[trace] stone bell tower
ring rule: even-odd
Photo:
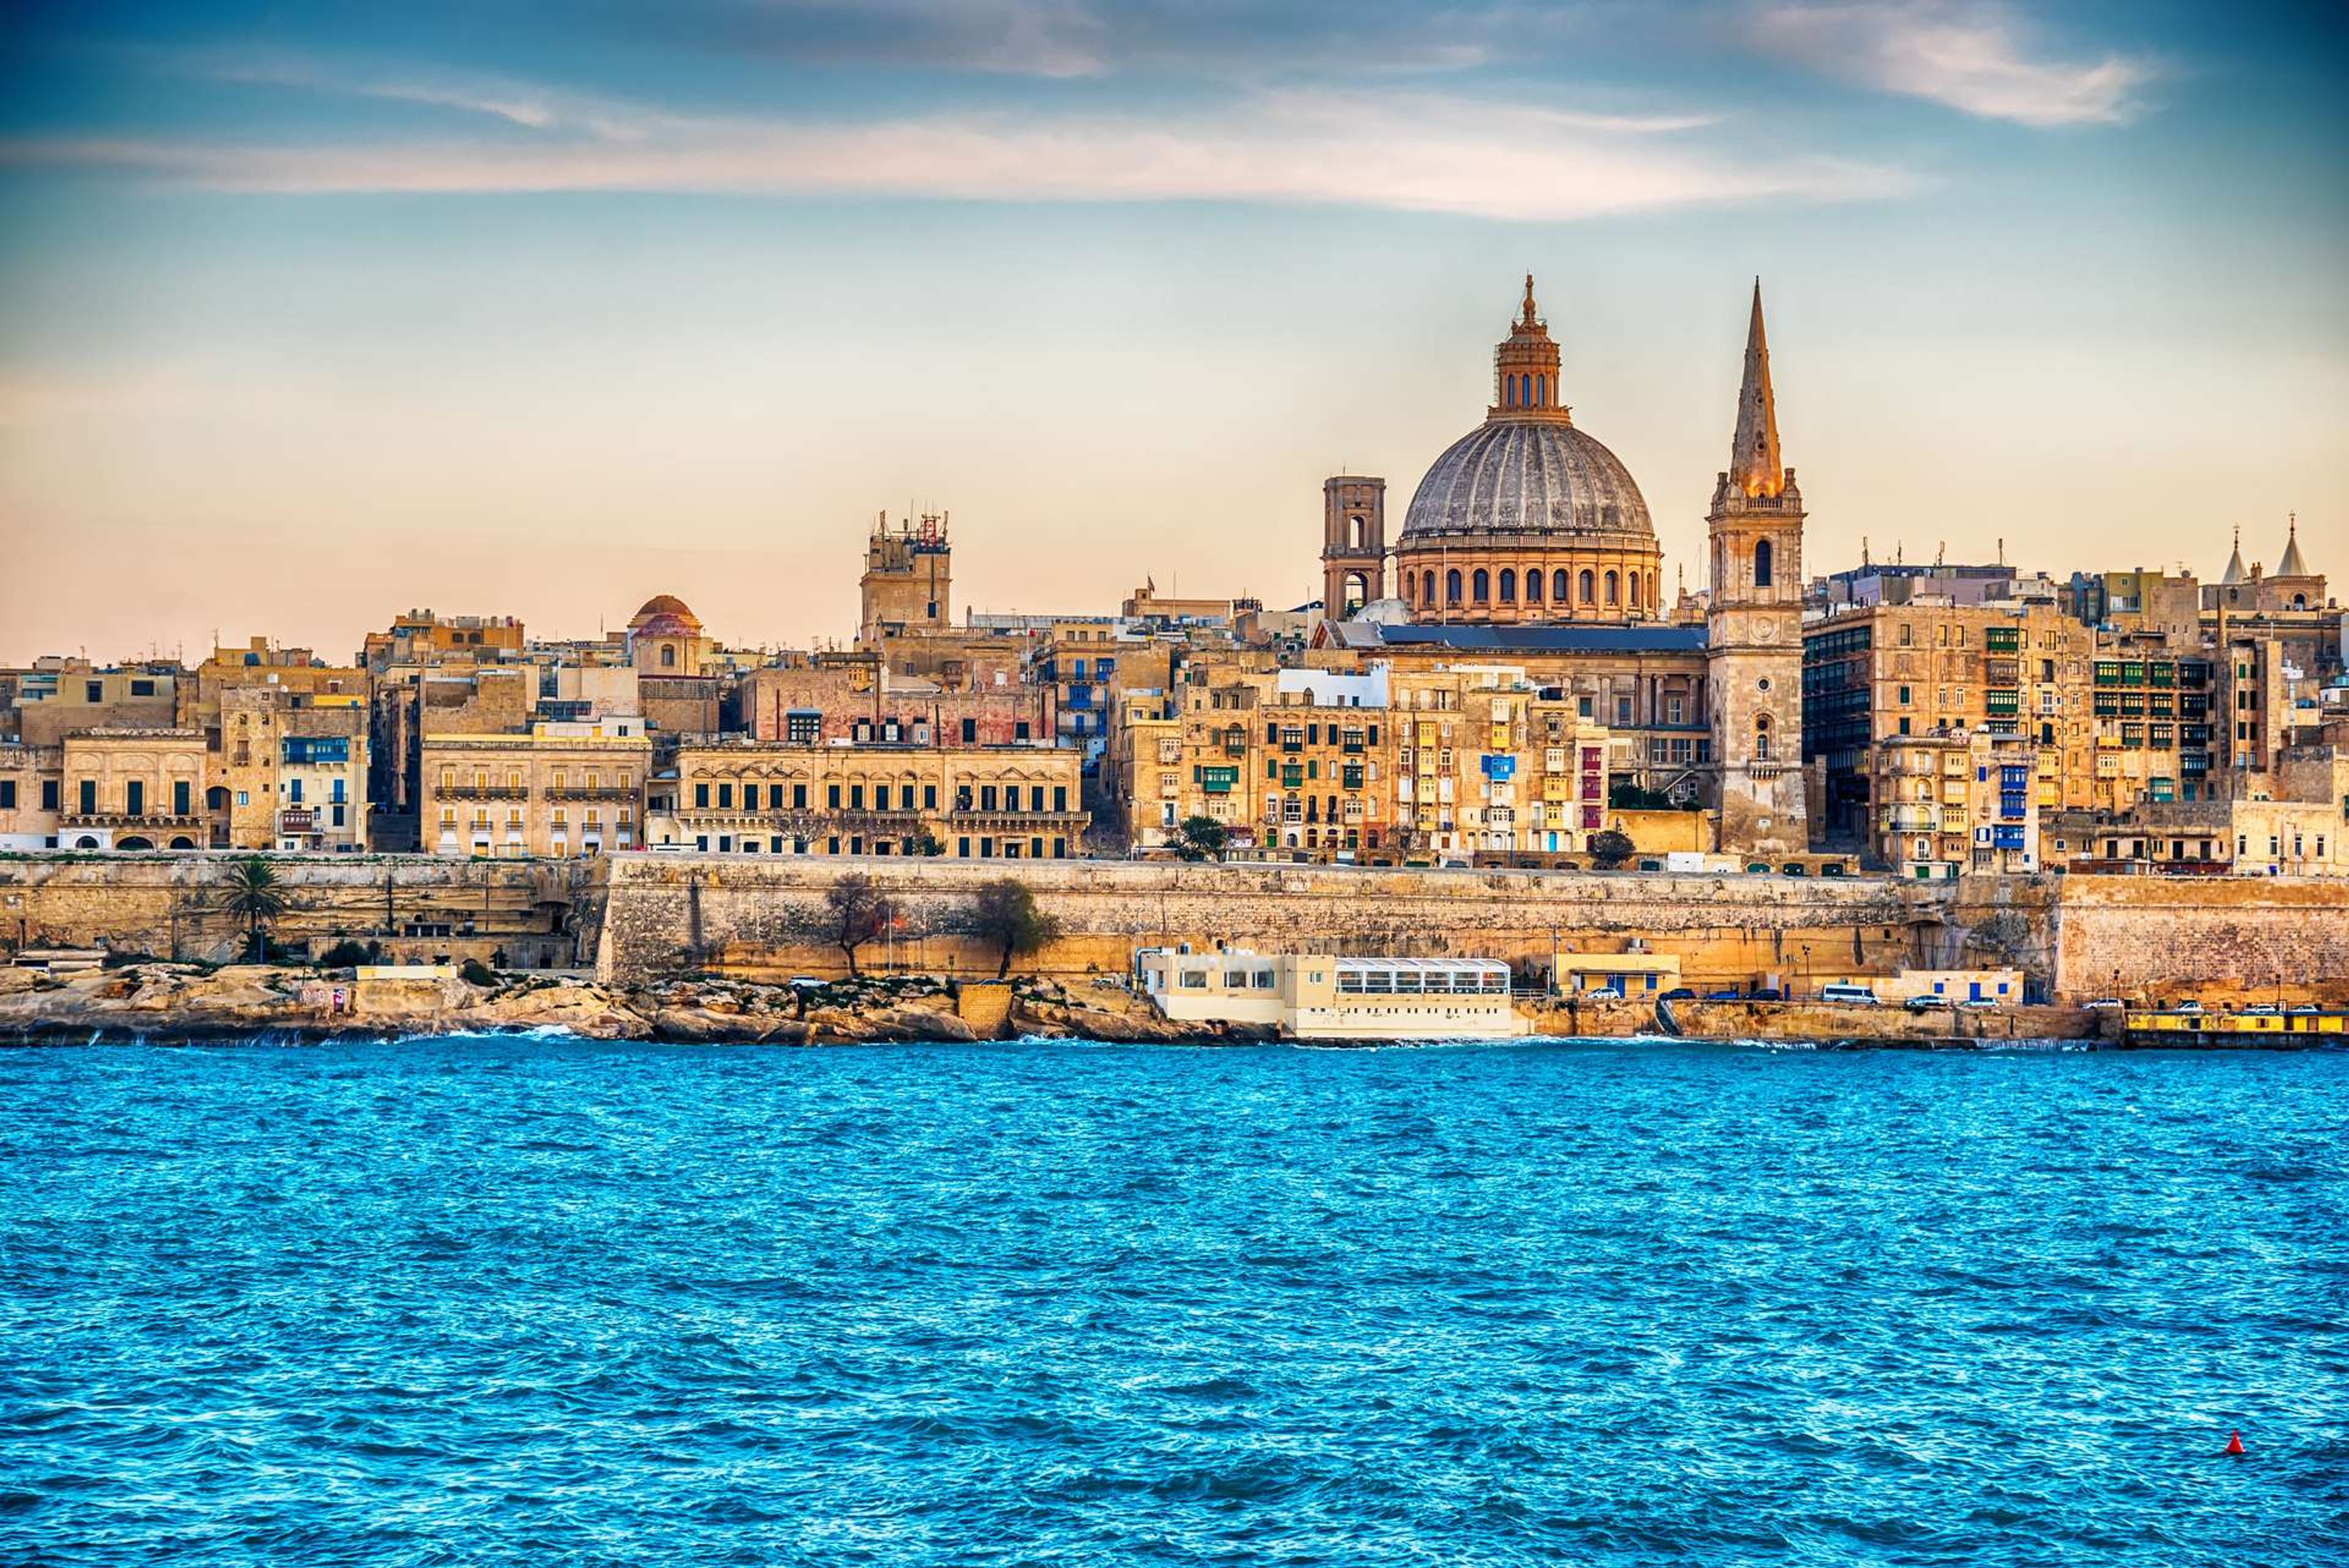
[[[1802,853],[1808,848],[1802,741],[1803,506],[1794,470],[1782,465],[1758,278],[1754,286],[1730,469],[1720,474],[1707,520],[1710,548],[1708,683],[1724,851],[1766,854]]]
[[[1340,475],[1325,480],[1325,518],[1323,617],[1332,623],[1348,619],[1369,603],[1386,597],[1386,547],[1384,536],[1384,479]]]

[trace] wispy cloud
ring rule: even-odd
[[[1295,91],[1250,95],[1224,105],[1152,116],[963,111],[861,120],[686,116],[520,87],[386,79],[353,89],[469,111],[543,133],[345,142],[215,144],[97,137],[0,141],[0,162],[115,168],[212,188],[276,192],[692,191],[766,194],[854,194],[1004,201],[1212,201],[1350,205],[1515,219],[1567,220],[1628,211],[1777,199],[1827,201],[1883,197],[1908,187],[1899,170],[1837,158],[1733,154],[1690,135],[1713,123],[1704,115],[1622,116],[1445,96]]]
[[[1797,4],[1767,5],[1754,17],[1754,36],[1764,48],[1876,89],[1935,101],[1975,116],[2041,128],[2124,123],[2143,111],[2143,91],[2160,73],[2150,59],[2110,52],[2094,59],[2060,59],[2042,51],[2034,30],[2004,5],[1971,0],[1861,0],[1849,4]]]

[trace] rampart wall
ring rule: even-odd
[[[839,877],[862,871],[890,891],[901,919],[859,957],[867,969],[991,975],[997,959],[969,932],[974,892],[991,877],[1018,876],[1061,925],[1061,939],[1020,967],[1071,977],[1125,970],[1136,947],[1170,943],[1428,955],[1487,954],[1546,969],[1554,952],[1677,954],[1685,983],[1700,991],[1778,976],[1796,985],[1912,966],[2013,965],[2053,980],[2058,996],[2349,999],[2349,882],[2240,878],[2047,877],[1922,884],[1868,879],[918,860],[753,859],[641,854],[577,861],[454,861],[429,857],[270,857],[290,903],[274,934],[320,951],[341,936],[380,941],[394,959],[501,957],[512,967],[586,965],[624,985],[697,970],[766,979],[843,972],[824,895]],[[233,856],[0,856],[0,954],[27,946],[74,946],[219,961],[240,953],[243,928],[224,900]]]

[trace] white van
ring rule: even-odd
[[[1847,1003],[1870,1006],[1879,1005],[1879,999],[1870,986],[1855,984],[1829,984],[1822,986],[1819,994],[1821,1001]]]

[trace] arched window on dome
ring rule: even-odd
[[[1607,605],[1613,606],[1619,603],[1619,587],[1618,573],[1610,570],[1605,575],[1605,598]]]
[[[1450,569],[1446,574],[1446,587],[1447,603],[1457,606],[1462,601],[1462,573],[1457,569]]]
[[[1553,573],[1551,599],[1554,603],[1564,605],[1569,603],[1569,578],[1566,569],[1560,567]]]
[[[1547,380],[1546,374],[1535,377],[1534,404],[1537,407],[1547,407]]]
[[[1754,558],[1754,584],[1757,587],[1768,587],[1773,585],[1773,550],[1770,541],[1764,540],[1756,544]]]
[[[1594,573],[1589,569],[1583,569],[1579,575],[1579,602],[1586,605],[1595,603],[1595,581]]]
[[[1640,575],[1635,571],[1627,574],[1626,584],[1626,601],[1629,607],[1635,609],[1640,606]]]
[[[1423,579],[1422,602],[1426,606],[1433,606],[1436,602],[1436,575],[1432,570],[1425,573]]]
[[[660,664],[664,668],[674,667],[676,661],[676,651],[674,645],[669,644],[663,644],[660,648]]]
[[[1525,579],[1525,596],[1527,603],[1540,603],[1543,597],[1543,575],[1538,569],[1527,571]]]
[[[1505,568],[1498,574],[1498,597],[1501,603],[1516,603],[1516,577],[1514,570]]]
[[[1479,603],[1488,603],[1489,598],[1490,580],[1488,572],[1484,568],[1475,569],[1472,581],[1474,602]]]

